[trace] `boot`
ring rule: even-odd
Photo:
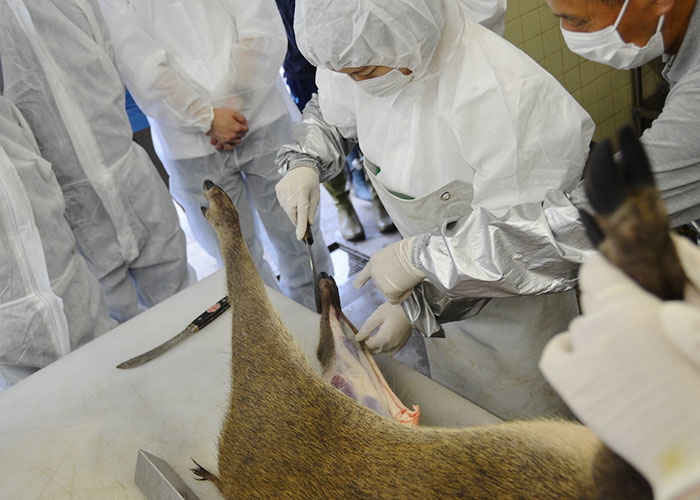
[[[358,159],[354,159],[353,164],[349,169],[351,180],[351,184],[355,195],[360,199],[367,201],[371,201],[371,192],[366,179],[364,170]]]
[[[347,202],[336,205],[338,216],[338,222],[341,234],[343,238],[349,241],[360,241],[365,239],[365,234],[363,228],[352,204],[348,198]]]
[[[349,241],[359,241],[365,239],[365,235],[364,230],[349,198],[350,193],[347,184],[347,179],[344,169],[339,175],[329,181],[325,182],[324,186],[333,199],[338,213],[338,222],[340,231],[343,238]]]
[[[373,188],[371,188],[372,196],[371,202],[372,204],[372,210],[376,225],[380,233],[384,234],[396,231],[396,227],[391,219]]]

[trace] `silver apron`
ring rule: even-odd
[[[507,420],[547,415],[572,416],[567,407],[546,382],[537,365],[543,348],[553,335],[566,330],[571,319],[579,313],[575,292],[572,290],[560,293],[502,298],[493,298],[477,313],[467,319],[443,324],[445,338],[425,338],[431,374],[434,380],[498,416]],[[472,185],[459,181],[453,181],[433,192],[416,199],[402,199],[390,193],[370,170],[374,170],[373,165],[365,159],[367,173],[385,208],[403,237],[433,232],[446,221],[462,218],[470,213],[473,190]]]

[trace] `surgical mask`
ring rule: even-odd
[[[393,69],[384,75],[359,81],[356,82],[364,92],[377,97],[389,97],[396,94],[408,84],[413,78],[413,74],[405,75],[397,69]]]
[[[629,3],[629,0],[625,1],[614,24],[596,32],[576,32],[567,30],[560,26],[565,42],[571,51],[583,57],[593,61],[611,66],[617,69],[632,69],[640,66],[663,54],[664,50],[664,44],[661,30],[665,15],[660,16],[656,31],[644,47],[640,47],[635,44],[624,42],[617,29]]]

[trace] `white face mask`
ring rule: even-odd
[[[397,69],[393,69],[384,75],[359,81],[356,82],[364,92],[377,97],[389,97],[395,95],[409,83],[413,78],[413,74],[405,75]]]
[[[565,42],[571,51],[590,60],[611,66],[618,69],[630,69],[638,67],[662,55],[664,51],[664,44],[661,30],[665,15],[660,17],[655,33],[644,47],[640,47],[632,43],[626,43],[619,34],[617,28],[629,4],[629,0],[625,0],[618,16],[614,24],[596,32],[576,32],[564,29],[560,26]]]

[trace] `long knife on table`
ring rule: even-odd
[[[210,323],[230,307],[228,297],[224,297],[196,318],[182,331],[172,338],[152,349],[140,355],[118,364],[116,368],[125,369],[136,367],[144,364],[160,355],[200,330]]]

